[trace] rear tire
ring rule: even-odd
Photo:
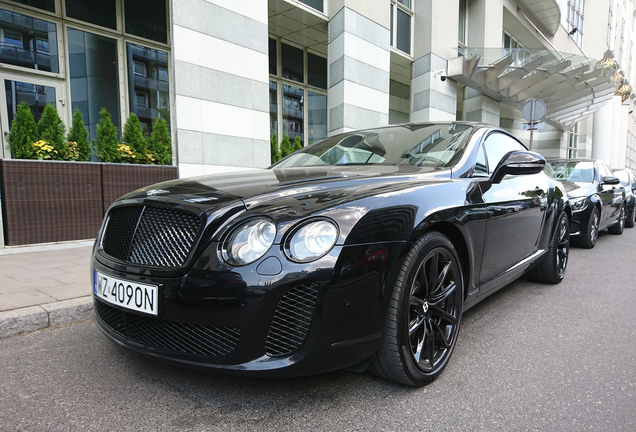
[[[464,295],[462,271],[457,252],[448,238],[436,231],[424,235],[411,248],[399,273],[391,295],[380,346],[372,359],[370,371],[381,377],[409,386],[423,386],[437,378],[441,373],[449,361],[457,340],[463,307]]]
[[[543,261],[527,273],[529,278],[535,281],[554,284],[560,283],[564,278],[568,261],[570,243],[569,220],[566,213],[561,213],[553,237],[550,247]]]

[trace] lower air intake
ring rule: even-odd
[[[100,300],[95,300],[95,311],[100,320],[115,333],[125,338],[142,345],[174,352],[197,355],[220,357],[226,356],[232,353],[237,345],[240,334],[239,329],[172,322],[126,312],[108,305]]]
[[[315,283],[305,283],[291,288],[281,299],[275,312],[266,342],[266,355],[272,356],[286,355],[298,349],[304,342],[308,333],[314,313],[318,291],[318,285]]]

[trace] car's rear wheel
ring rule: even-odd
[[[549,249],[543,261],[531,270],[528,275],[531,279],[540,282],[556,284],[561,282],[565,275],[569,254],[570,241],[569,220],[566,213],[562,213],[560,217]]]
[[[620,211],[617,223],[608,228],[608,232],[611,234],[617,235],[621,235],[623,233],[625,225],[625,205],[622,205]]]
[[[594,247],[596,243],[598,237],[600,217],[598,208],[595,206],[589,219],[588,225],[587,234],[581,241],[581,246],[590,249]]]
[[[392,292],[380,348],[372,360],[371,371],[380,376],[409,386],[422,386],[437,378],[449,361],[457,340],[463,307],[464,294],[461,267],[456,250],[448,238],[437,232],[431,232],[420,238],[410,250],[401,269]]]

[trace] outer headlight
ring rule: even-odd
[[[271,220],[263,218],[257,218],[248,221],[234,229],[223,245],[223,255],[225,260],[234,265],[247,265],[261,258],[269,249],[274,242],[276,235],[276,226]]]
[[[287,243],[286,251],[292,260],[300,262],[309,262],[317,259],[323,256],[329,252],[335,244],[338,238],[338,228],[333,222],[326,220],[317,220],[304,225],[294,233]]]
[[[570,202],[573,211],[578,211],[583,210],[587,207],[587,203],[588,203],[587,197],[583,197],[579,198],[571,199]]]

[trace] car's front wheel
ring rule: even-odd
[[[620,211],[617,223],[608,228],[608,232],[611,234],[617,235],[621,235],[623,233],[625,225],[625,205],[622,205]]]
[[[456,250],[448,238],[437,232],[431,232],[420,238],[410,250],[401,269],[392,292],[380,348],[372,360],[371,371],[380,376],[409,386],[422,386],[437,378],[449,361],[457,340],[463,308],[464,294],[461,266]]]
[[[588,223],[587,235],[581,240],[581,245],[585,248],[591,249],[595,246],[599,231],[600,215],[598,208],[594,207]]]
[[[633,228],[636,224],[636,207],[632,207],[632,209],[631,210],[627,212],[627,216],[625,222],[625,227],[628,228]]]

